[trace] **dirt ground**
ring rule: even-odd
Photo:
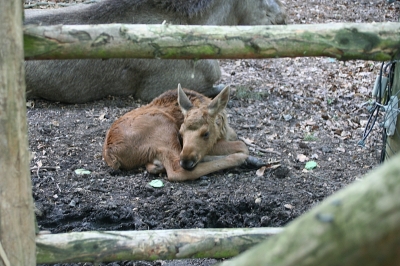
[[[102,162],[101,150],[106,131],[115,120],[126,112],[146,103],[137,101],[130,97],[123,98],[109,97],[103,100],[86,104],[70,105],[38,100],[26,102],[29,127],[29,143],[32,154],[31,168],[33,193],[40,230],[49,230],[53,233],[95,230],[133,230],[199,228],[281,227],[308,210],[329,195],[353,182],[378,165],[381,146],[380,129],[376,127],[362,149],[357,144],[361,137],[369,115],[366,104],[371,98],[371,92],[375,77],[379,73],[380,63],[369,61],[340,62],[330,58],[263,59],[261,60],[222,60],[221,64],[223,72],[222,83],[231,85],[233,90],[228,110],[231,125],[248,144],[251,154],[267,161],[278,161],[281,166],[276,169],[267,169],[263,174],[241,168],[218,172],[191,182],[173,183],[166,180],[165,176],[151,176],[143,169],[132,171],[113,171]],[[309,0],[285,0],[289,24],[344,22],[398,22],[400,2],[389,4],[385,1]],[[164,261],[148,262],[118,262],[101,265],[211,265],[218,261],[211,259],[168,262]],[[164,188],[153,188],[147,184],[154,179],[163,179]],[[319,165],[313,170],[304,170],[305,163],[312,160]],[[92,171],[89,175],[77,175],[74,170],[83,168]],[[87,263],[55,265],[93,265]]]

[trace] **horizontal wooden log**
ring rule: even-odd
[[[237,255],[247,249],[275,234],[279,233],[284,229],[278,228],[251,228],[246,229],[199,229],[132,231],[78,232],[58,234],[46,234],[37,236],[36,240],[37,252],[37,263],[90,262],[103,262],[127,260],[145,260],[197,258],[228,258]]]
[[[393,59],[400,48],[400,23],[347,23],[295,25],[249,26],[205,26],[118,24],[96,25],[68,25],[42,26],[26,25],[24,31],[25,59],[66,59],[89,58],[149,58],[172,59],[213,59],[299,57],[321,56],[332,57],[341,60],[361,59],[366,60],[385,61]]]

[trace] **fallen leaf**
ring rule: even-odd
[[[303,162],[307,161],[309,159],[306,155],[302,154],[298,154],[296,158],[297,158],[298,161]]]
[[[289,121],[293,118],[292,115],[288,114],[287,115],[283,115],[283,117],[285,121]]]
[[[308,161],[305,166],[306,171],[307,170],[311,170],[317,167],[317,163],[314,161]]]
[[[253,143],[255,141],[248,138],[243,138],[242,140],[248,145]]]
[[[275,164],[268,166],[268,169],[275,169],[281,166],[281,164]]]
[[[105,120],[105,117],[106,113],[101,113],[99,116],[99,120],[101,121]]]
[[[283,206],[287,209],[292,209],[295,207],[290,204],[286,204]]]
[[[259,176],[263,176],[266,169],[266,166],[262,166],[261,168],[256,171],[256,175]]]
[[[87,175],[91,174],[91,171],[84,169],[76,169],[75,172],[77,175]]]
[[[163,187],[164,185],[164,184],[161,180],[157,179],[155,179],[148,183],[150,186],[157,188]]]
[[[344,153],[345,153],[345,149],[341,147],[339,147],[337,148],[335,149],[341,152]]]
[[[33,101],[27,101],[26,103],[26,107],[30,108],[34,108],[35,106],[35,102]]]
[[[364,127],[368,124],[368,120],[360,120],[360,124],[363,128]]]

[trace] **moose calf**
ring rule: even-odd
[[[248,157],[249,152],[244,142],[237,140],[237,136],[233,129],[228,125],[225,108],[229,99],[230,88],[226,87],[212,100],[194,91],[188,90],[183,90],[179,83],[178,90],[167,91],[147,105],[130,111],[115,121],[107,132],[103,148],[103,156],[107,164],[115,169],[132,169],[145,165],[148,172],[155,174],[166,171],[169,181],[177,181],[192,180],[215,171],[242,165]]]

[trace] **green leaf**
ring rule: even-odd
[[[311,170],[317,167],[317,163],[314,161],[308,161],[305,166],[306,171],[307,170]]]
[[[156,188],[159,188],[164,186],[164,184],[161,180],[157,179],[156,180],[152,180],[150,183],[149,181],[149,185]]]
[[[84,169],[76,169],[75,172],[77,175],[87,175],[91,174],[91,171]]]

